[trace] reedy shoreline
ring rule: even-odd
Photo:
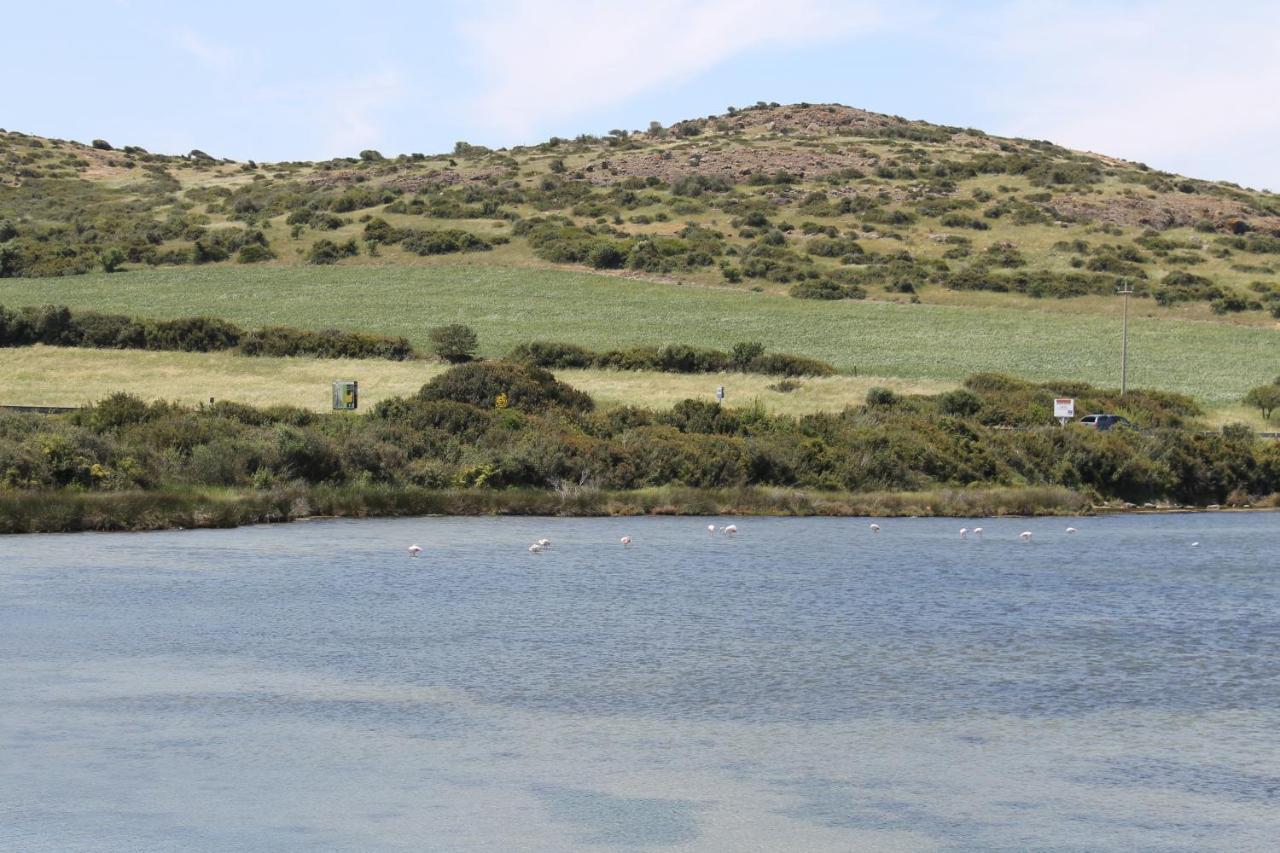
[[[667,487],[628,491],[507,489],[432,490],[415,488],[289,486],[266,491],[207,489],[120,492],[46,491],[0,491],[0,534],[218,528],[329,517],[350,518],[430,516],[550,516],[587,517],[661,515],[811,516],[852,517],[936,516],[941,517],[1088,515],[1095,510],[1087,496],[1062,487],[955,488],[913,492],[852,493],[753,487],[730,489]]]

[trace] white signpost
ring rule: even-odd
[[[1075,401],[1071,398],[1055,398],[1054,403],[1054,416],[1063,426],[1075,417]]]

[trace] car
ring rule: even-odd
[[[1085,426],[1102,431],[1117,428],[1133,428],[1132,423],[1122,416],[1113,414],[1090,414],[1080,418],[1079,423]]]

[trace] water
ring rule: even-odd
[[[1061,520],[985,520],[985,542],[958,540],[959,520],[884,520],[878,535],[862,520],[743,519],[737,538],[708,535],[705,519],[438,519],[316,522],[235,530],[0,538],[0,849],[17,851],[480,850],[1274,850],[1280,840],[1280,517],[1271,513],[1080,519],[1072,537]],[[531,556],[526,545],[547,535],[553,550]],[[404,550],[415,541],[427,550],[415,561]]]

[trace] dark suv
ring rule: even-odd
[[[1132,428],[1132,423],[1122,416],[1111,414],[1091,414],[1083,417],[1078,422],[1082,425],[1102,431],[1114,428]]]

